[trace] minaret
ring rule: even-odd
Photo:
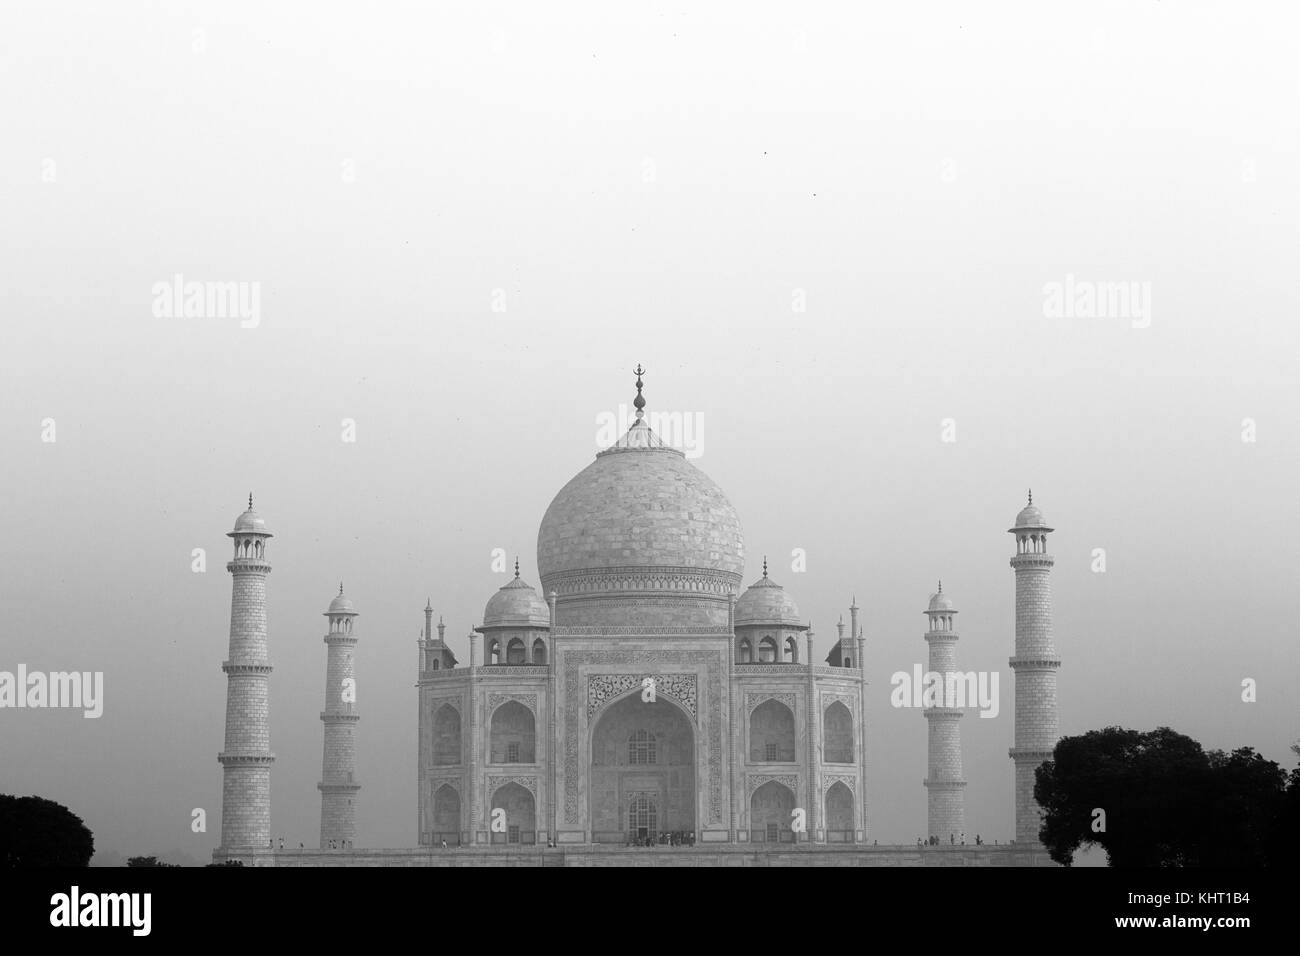
[[[355,837],[355,797],[361,786],[355,780],[355,748],[354,733],[360,718],[357,712],[354,654],[358,640],[353,631],[354,620],[358,615],[352,601],[345,596],[341,582],[338,595],[333,599],[326,613],[330,627],[323,641],[327,646],[327,663],[325,687],[325,708],[320,717],[324,725],[322,779],[318,786],[321,794],[320,848],[351,849]]]
[[[928,835],[939,838],[940,845],[950,845],[950,836],[960,840],[964,830],[964,787],[959,721],[964,712],[951,704],[956,702],[942,697],[943,706],[924,708],[923,713],[928,723],[928,775],[924,782],[928,797]],[[957,672],[955,649],[959,634],[954,629],[954,616],[957,612],[939,583],[938,591],[930,599],[927,611],[928,625],[925,640],[929,646],[928,671],[944,678],[943,687],[951,686],[944,675]]]
[[[270,773],[274,758],[269,745],[269,679],[272,669],[268,655],[266,605],[266,578],[271,569],[264,550],[271,535],[264,520],[254,512],[251,493],[248,510],[239,516],[233,531],[228,533],[234,543],[234,557],[226,566],[232,577],[232,598],[228,658],[221,666],[228,679],[224,747],[218,758],[223,767],[221,848],[269,847],[271,839],[270,810]]]
[[[1033,503],[1031,490],[1028,504],[1017,516],[1014,528],[1008,530],[1016,536],[1016,553],[1009,561],[1016,574],[1015,655],[1008,662],[1014,673],[1015,746],[1009,752],[1015,764],[1016,843],[1038,843],[1042,812],[1033,797],[1036,767],[1051,756],[1058,737],[1057,671],[1060,665],[1053,639],[1050,573],[1055,561],[1047,552],[1047,534],[1055,530],[1047,526],[1041,512]]]

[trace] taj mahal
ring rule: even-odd
[[[341,587],[326,611],[320,847],[288,850],[272,844],[269,708],[272,668],[266,621],[271,531],[251,501],[233,528],[232,597],[224,748],[221,841],[213,860],[267,866],[408,865],[753,865],[1045,865],[1051,864],[1037,836],[1041,813],[1033,798],[1033,774],[1058,739],[1056,679],[1060,663],[1053,641],[1047,524],[1031,498],[1012,523],[1016,619],[1013,652],[1015,726],[1008,771],[1014,773],[1016,841],[1008,846],[960,845],[951,836],[965,831],[959,708],[925,707],[930,757],[924,786],[932,846],[877,846],[870,824],[865,635],[855,600],[831,639],[821,646],[790,592],[767,573],[745,585],[744,536],[738,514],[717,484],[653,431],[645,419],[644,370],[636,368],[635,422],[556,493],[537,530],[536,587],[518,573],[487,600],[481,621],[469,634],[469,662],[458,662],[428,601],[418,651],[418,795],[412,806],[412,846],[392,849],[357,848],[356,810],[363,791],[355,773],[356,733],[355,657],[363,648],[356,605]],[[956,671],[956,609],[941,585],[924,608],[930,669]]]

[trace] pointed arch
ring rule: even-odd
[[[763,763],[784,762],[794,762],[796,758],[796,740],[794,715],[789,706],[775,699],[768,699],[754,708],[749,718],[749,762]]]
[[[459,711],[450,703],[445,703],[435,712],[432,729],[433,761],[434,766],[449,766],[458,765],[462,762],[461,731],[461,720]]]
[[[504,811],[505,832],[491,832],[492,843],[513,844],[532,844],[536,842],[536,817],[535,798],[530,790],[518,783],[510,782],[496,789],[491,796],[487,819],[492,820],[498,810]]]
[[[854,762],[854,734],[852,714],[842,701],[836,700],[827,707],[823,714],[823,760],[828,763],[842,763],[849,764]]]
[[[512,700],[504,703],[494,711],[491,718],[490,741],[490,763],[525,763],[530,764],[535,762],[535,720],[532,711],[522,703]]]
[[[527,663],[524,641],[517,637],[510,639],[507,645],[505,659],[504,663],[512,665],[521,665]]]
[[[451,784],[445,783],[435,791],[433,801],[433,813],[432,842],[436,847],[445,841],[449,846],[460,845],[461,821],[461,802],[459,793]]]
[[[796,802],[793,790],[776,780],[771,780],[754,790],[750,798],[750,822],[752,842],[758,843],[793,842],[794,835],[791,829],[792,815]]]
[[[826,791],[825,802],[825,818],[828,842],[852,842],[854,837],[854,799],[852,791],[841,781],[837,781]]]

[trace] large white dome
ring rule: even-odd
[[[738,515],[720,488],[677,450],[664,446],[640,419],[617,445],[603,451],[560,490],[545,513],[538,534],[537,561],[545,595],[556,589],[561,599],[558,623],[654,623],[654,615],[645,613],[647,600],[666,612],[670,596],[698,595],[710,605],[703,621],[698,615],[666,613],[663,624],[715,623],[726,623],[726,602],[739,585],[744,565],[743,535]],[[603,604],[610,613],[594,611],[596,604]],[[629,605],[637,605],[629,617]]]

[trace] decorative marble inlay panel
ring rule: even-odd
[[[746,695],[746,707],[747,713],[751,714],[757,706],[768,700],[776,700],[789,708],[792,714],[795,712],[795,697],[794,693],[760,692]]]
[[[502,704],[508,701],[516,701],[526,706],[536,717],[537,703],[537,694],[490,693],[487,699],[487,709],[489,716]]]
[[[444,704],[450,704],[459,715],[462,709],[461,704],[461,697],[442,697],[430,699],[430,713],[436,715]]]
[[[603,674],[588,676],[587,715],[589,719],[606,704],[633,689],[640,690],[643,686],[643,680],[648,677],[654,681],[655,693],[672,698],[682,704],[690,714],[693,721],[698,723],[697,702],[697,683],[695,674]]]
[[[798,797],[798,776],[794,774],[748,774],[746,781],[747,787],[746,791],[747,797],[747,802],[752,798],[753,794],[758,788],[771,781],[775,781],[785,786]]]
[[[702,568],[655,567],[651,569],[612,568],[562,572],[545,575],[542,588],[548,593],[553,589],[559,594],[567,596],[593,593],[660,592],[683,592],[706,595],[731,595],[739,582],[739,576],[733,572]]]
[[[737,675],[750,676],[800,676],[807,677],[810,665],[781,663],[757,664],[750,664],[735,664],[733,670]]]
[[[556,636],[585,636],[594,637],[617,636],[676,636],[687,637],[710,636],[731,636],[732,629],[724,625],[716,626],[690,627],[646,625],[575,625],[573,626],[558,626],[552,630]]]
[[[855,696],[848,694],[824,693],[821,696],[821,706],[823,714],[833,703],[838,702],[842,703],[847,707],[851,714],[856,715],[856,706],[857,700]]]
[[[835,783],[840,782],[845,784],[850,790],[856,794],[856,785],[857,779],[856,775],[840,774],[832,774],[823,776],[823,794],[831,788]]]
[[[651,668],[657,666],[685,667],[704,665],[708,690],[706,712],[697,715],[697,748],[707,743],[707,821],[715,825],[723,822],[722,782],[723,725],[722,721],[723,667],[719,652],[704,650],[611,650],[559,652],[564,670],[564,815],[566,823],[575,824],[580,820],[578,801],[579,750],[586,745],[589,728],[583,725],[585,699],[580,686],[582,665],[619,665]]]
[[[486,779],[486,794],[490,800],[499,788],[513,783],[517,784],[529,790],[536,802],[538,791],[537,779],[535,775],[507,775],[503,776],[489,775]]]

